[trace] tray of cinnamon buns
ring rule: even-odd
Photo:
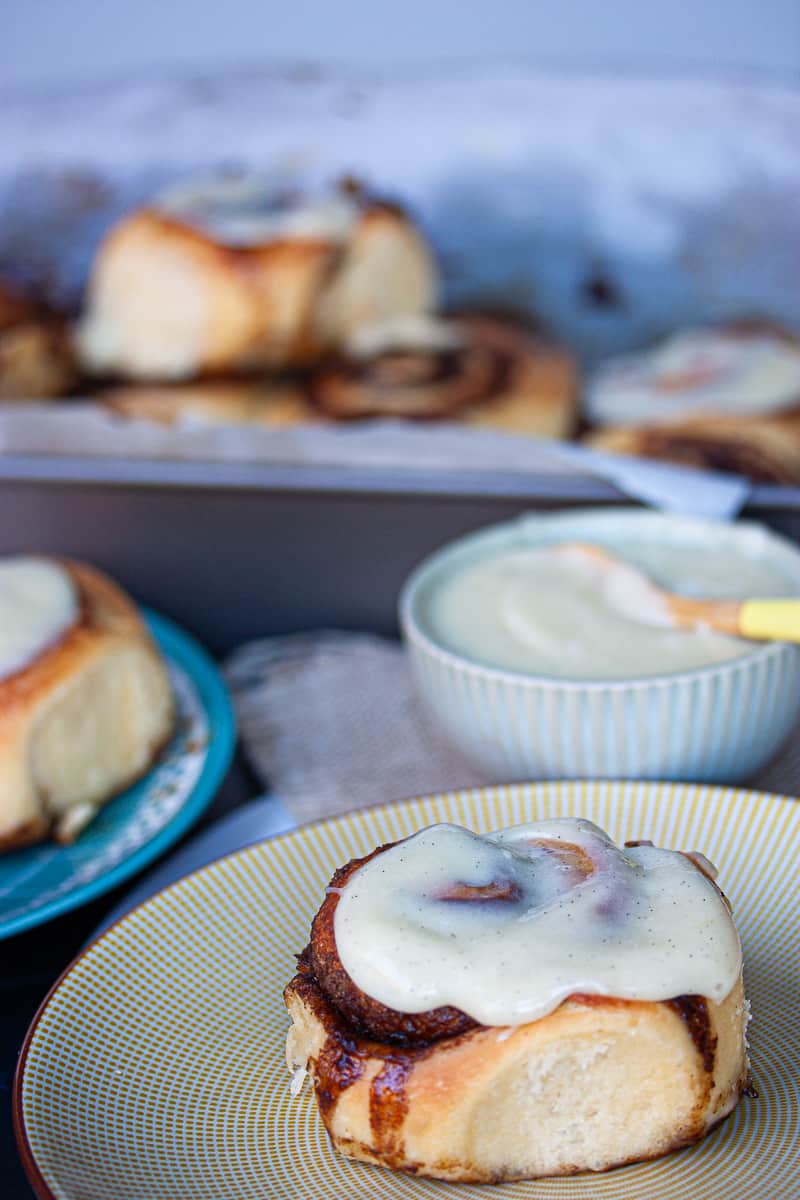
[[[591,114],[578,87],[522,74],[518,79],[418,81],[413,103],[398,116],[401,81],[360,81],[365,107],[351,113],[346,139],[336,124],[338,90],[352,86],[345,77],[304,91],[304,109],[293,111],[293,84],[266,80],[247,91],[234,79],[218,79],[209,105],[218,128],[228,129],[224,157],[207,139],[203,113],[178,82],[110,91],[102,99],[121,130],[139,103],[158,111],[161,134],[183,148],[177,166],[156,168],[153,147],[138,125],[126,158],[83,98],[13,110],[5,117],[6,150],[0,164],[0,447],[6,455],[55,455],[96,458],[259,462],[274,465],[397,468],[438,470],[444,492],[457,469],[481,469],[486,489],[496,491],[508,466],[531,473],[576,469],[551,456],[553,441],[580,440],[590,476],[595,453],[639,457],[741,476],[757,485],[800,486],[800,315],[786,267],[799,237],[792,198],[800,162],[784,138],[784,157],[765,162],[762,150],[800,122],[800,101],[743,85],[709,83],[698,91],[626,81],[593,80]],[[258,99],[294,112],[286,128],[264,121],[262,151],[254,154],[244,116]],[[691,161],[676,158],[671,134],[690,119],[695,139]],[[549,107],[563,112],[565,136],[553,145],[537,114]],[[26,122],[38,131],[38,160],[13,153]],[[416,112],[425,125],[428,151],[414,156]],[[65,137],[67,120],[86,128],[84,148]],[[626,174],[614,170],[614,153],[637,166]],[[760,204],[773,222],[754,221]],[[67,170],[76,154],[85,166]]]
[[[192,455],[192,433],[203,429],[202,454],[238,455],[212,430],[246,430],[267,461],[293,461],[268,432],[292,430],[309,436],[311,462],[330,435],[387,421],[443,433],[452,428],[540,439],[580,439],[586,447],[741,475],[757,483],[798,484],[800,475],[800,341],[785,327],[766,321],[735,321],[681,328],[650,347],[607,359],[583,372],[577,351],[547,335],[531,314],[441,309],[441,277],[434,249],[408,212],[346,179],[314,195],[284,193],[269,179],[211,177],[178,185],[118,221],[103,238],[90,269],[80,317],[72,324],[0,283],[0,420],[9,424],[14,449],[37,404],[65,397],[63,408],[51,407],[28,449],[80,451],[90,413],[101,454],[113,435],[115,453],[143,453],[127,436],[132,426],[150,428],[149,450],[155,457]],[[92,403],[69,403],[70,392]]]

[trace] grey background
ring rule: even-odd
[[[512,56],[537,64],[586,66],[616,65],[705,70],[741,69],[800,76],[800,4],[792,0],[674,0],[668,5],[629,0],[502,0],[489,4],[466,0],[407,0],[399,7],[362,0],[291,0],[227,0],[223,6],[196,0],[23,0],[2,0],[2,80],[7,84],[33,84],[63,80],[96,80],[152,68],[214,69],[280,59],[381,65]]]

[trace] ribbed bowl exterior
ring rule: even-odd
[[[706,782],[740,782],[761,768],[778,750],[800,715],[800,648],[780,643],[763,644],[744,657],[681,674],[619,682],[579,682],[519,675],[482,666],[439,647],[423,629],[415,616],[416,592],[427,576],[425,563],[413,575],[401,599],[401,619],[418,693],[429,713],[464,756],[498,782],[528,779],[582,778],[661,779]],[[796,556],[800,568],[800,552],[776,538],[780,551]],[[496,544],[504,526],[487,532],[487,544]],[[658,514],[643,514],[646,520],[659,520]],[[478,546],[475,535],[465,541]],[[448,549],[434,557],[440,562]]]

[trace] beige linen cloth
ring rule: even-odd
[[[434,792],[493,782],[454,751],[441,737],[415,697],[406,655],[399,643],[369,635],[322,631],[261,640],[242,646],[227,662],[225,673],[232,690],[243,744],[248,758],[266,786],[283,800],[298,823],[369,805]],[[749,784],[762,790],[794,795],[800,793],[800,736],[794,735],[779,756]]]

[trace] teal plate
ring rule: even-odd
[[[130,878],[166,850],[192,826],[212,800],[228,770],[235,743],[235,722],[228,692],[212,660],[193,638],[163,616],[147,611],[146,621],[168,664],[178,707],[177,733],[147,776],[110,802],[72,845],[62,847],[49,842],[0,856],[0,940],[47,921],[92,900]]]

